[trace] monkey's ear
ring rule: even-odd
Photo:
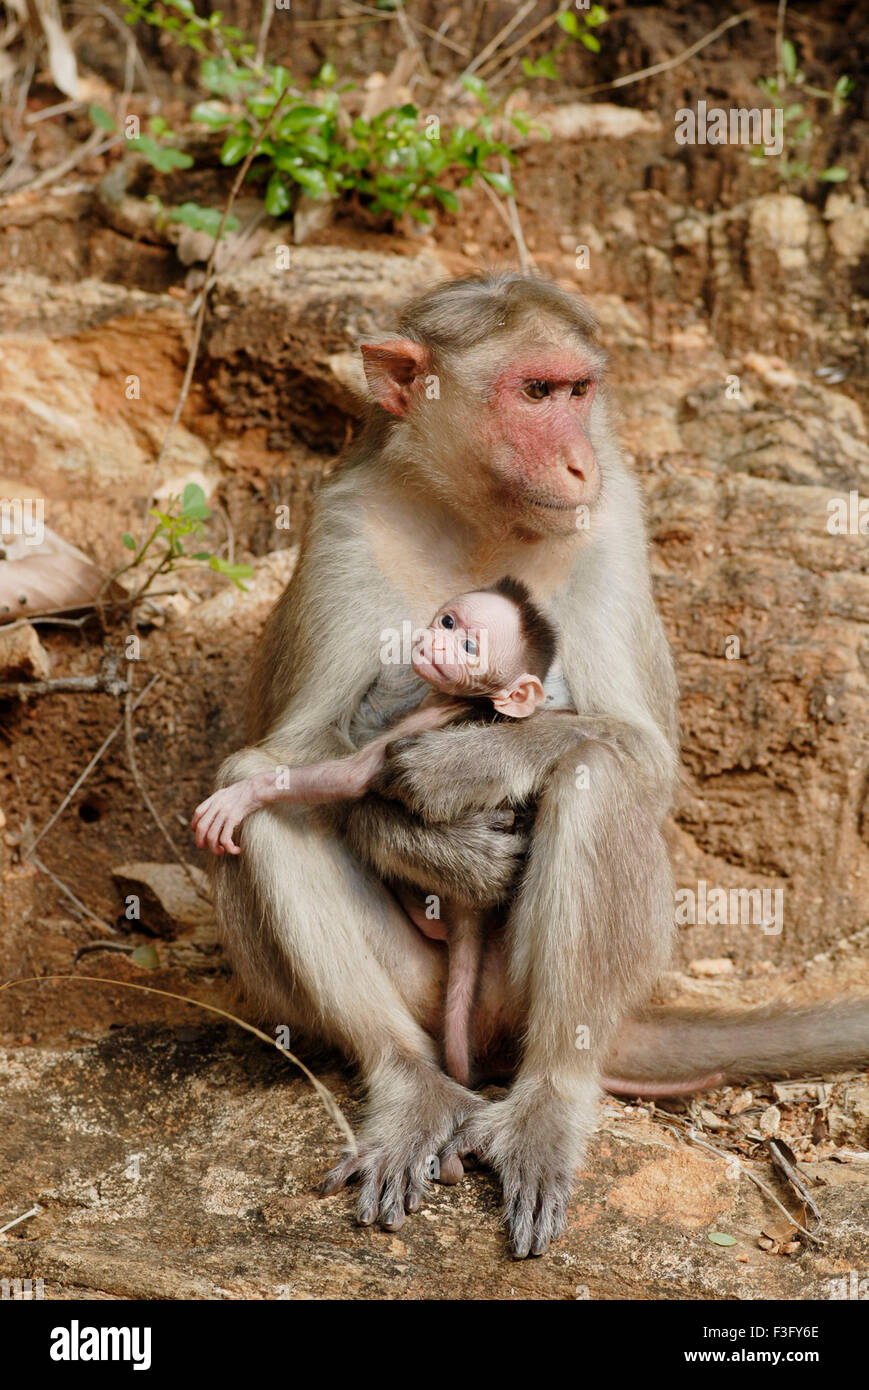
[[[513,718],[523,718],[531,716],[545,700],[543,687],[538,677],[526,673],[515,679],[510,685],[492,696],[493,707],[500,713]]]
[[[416,379],[430,370],[431,360],[427,349],[409,339],[402,338],[369,345],[362,345],[363,366],[368,385],[375,399],[384,409],[397,416],[403,416],[408,413],[412,400],[412,388]]]

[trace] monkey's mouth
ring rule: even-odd
[[[528,498],[531,505],[540,507],[551,510],[562,511],[575,511],[576,504],[569,502],[559,502],[547,501],[535,498]]]

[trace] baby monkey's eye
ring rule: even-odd
[[[584,396],[588,391],[590,384],[590,380],[584,379],[573,383],[571,394],[574,396]]]
[[[478,652],[478,647],[476,641],[473,639],[468,638],[463,642],[464,649],[467,654],[474,656],[476,656]]]
[[[526,396],[533,400],[540,400],[548,396],[550,391],[549,383],[543,380],[534,380],[526,383],[524,389]]]
[[[455,620],[451,614],[443,614],[439,621],[442,627],[448,630],[454,629],[455,625]]]

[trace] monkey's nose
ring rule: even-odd
[[[579,466],[570,464],[572,465],[568,465],[568,471],[582,482],[585,482],[586,478],[584,470]]]

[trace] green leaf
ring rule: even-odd
[[[270,216],[278,217],[287,212],[291,205],[291,195],[286,183],[280,171],[276,170],[272,175],[267,186],[265,197],[265,207]]]
[[[842,182],[848,179],[850,175],[849,170],[841,166],[831,166],[821,172],[818,176],[821,181],[832,183],[837,183]]]
[[[585,17],[585,24],[589,27],[596,27],[607,22],[609,15],[605,8],[599,4],[593,4]]]
[[[230,59],[213,57],[209,57],[200,65],[200,80],[207,89],[220,96],[236,97],[245,90],[249,90],[253,85],[253,78],[249,71],[239,67]]]
[[[150,135],[144,135],[128,142],[130,147],[142,154],[149,164],[162,173],[170,173],[173,169],[190,168],[194,162],[191,156],[170,146],[160,146]]]
[[[544,54],[535,62],[523,57],[522,64],[523,70],[529,78],[544,77],[556,80],[558,75],[553,54]],[[583,39],[589,36],[584,35]]]
[[[509,176],[502,173],[483,170],[481,172],[484,179],[499,193],[503,196],[511,196],[514,192],[514,187],[512,181]]]
[[[160,961],[155,947],[151,943],[138,946],[131,954],[130,959],[133,964],[143,969],[154,969],[159,967]]]
[[[486,83],[474,74],[462,76],[462,85],[475,96],[481,99],[486,97],[487,93]]]
[[[730,1234],[719,1232],[709,1232],[707,1235],[708,1240],[716,1245],[728,1247],[736,1244],[736,1238]]]
[[[580,27],[579,22],[575,14],[571,11],[563,11],[558,15],[557,22],[559,27],[575,39],[580,36]]]
[[[283,136],[326,123],[330,118],[329,113],[319,106],[306,103],[301,103],[291,107],[281,118],[278,129],[279,134]]]
[[[782,60],[784,73],[789,80],[792,81],[797,71],[797,60],[796,51],[793,43],[789,40],[785,39],[782,43]]]
[[[205,124],[214,129],[220,129],[233,119],[228,113],[219,110],[202,101],[196,104],[191,110],[191,120]]]
[[[115,122],[112,116],[102,107],[92,103],[88,108],[88,113],[93,124],[108,132],[114,132],[116,128]]]
[[[220,156],[220,162],[225,166],[231,166],[242,161],[250,149],[252,140],[249,135],[236,133],[227,137],[221,149]]]
[[[186,202],[171,209],[169,216],[170,221],[184,224],[197,231],[203,231],[216,238],[222,214],[218,209],[207,208],[192,202]],[[236,230],[240,224],[237,217],[231,215],[227,218],[223,234]]]
[[[328,196],[328,187],[323,173],[320,169],[302,166],[292,166],[287,171],[291,177],[309,192],[313,197],[318,198]]]
[[[591,51],[597,53],[601,52],[601,47],[600,42],[595,35],[588,33],[584,33],[580,35],[580,40],[585,47]]]
[[[128,550],[135,551],[137,547],[134,537],[129,533],[124,533],[121,538],[123,544]]]
[[[310,132],[301,136],[295,144],[300,154],[311,160],[318,160],[328,164],[331,152],[328,142],[314,132]]]
[[[441,187],[437,185],[432,185],[431,190],[432,195],[437,199],[447,211],[456,214],[460,211],[460,201],[455,192]]]
[[[248,564],[233,564],[212,554],[209,558],[209,567],[229,578],[238,587],[246,592],[247,588],[241,581],[253,576],[253,568]]]
[[[323,65],[319,71],[317,79],[320,84],[324,86],[330,86],[335,83],[337,75],[335,67],[330,61]]]
[[[181,499],[180,516],[186,519],[199,520],[205,520],[211,515],[210,510],[207,505],[204,491],[200,485],[193,483],[189,483],[184,488]]]

